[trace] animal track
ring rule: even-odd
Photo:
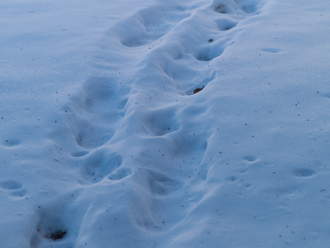
[[[245,156],[244,159],[249,162],[251,163],[257,161],[257,157],[256,157],[252,155],[248,155],[250,156]]]
[[[233,12],[229,5],[222,3],[220,3],[214,6],[214,10],[219,13],[224,14],[233,13]]]
[[[120,169],[119,169],[113,173],[108,176],[109,180],[113,181],[117,181],[127,177],[128,176],[132,174],[132,173],[131,169],[127,168],[122,168]]]
[[[21,141],[15,138],[9,138],[7,139],[3,142],[3,144],[4,146],[11,147],[19,146],[21,143]]]
[[[22,184],[16,181],[6,180],[2,181],[0,181],[0,189],[7,191],[8,195],[15,197],[21,197],[25,195],[26,194],[26,190],[23,188]]]
[[[0,188],[4,190],[15,190],[20,189],[22,188],[22,184],[16,181],[7,180],[5,181],[1,181],[0,184]]]
[[[330,99],[330,93],[327,93],[323,94],[324,97],[328,99]]]
[[[294,170],[294,175],[299,178],[304,178],[313,176],[317,173],[313,170],[308,168],[302,168]]]
[[[179,123],[177,121],[176,115],[174,110],[171,108],[166,108],[168,109],[153,110],[148,113],[143,117],[142,122],[143,125],[146,129],[153,136],[161,136],[177,131],[180,127]]]
[[[32,236],[30,242],[30,248],[49,247],[53,247],[52,242],[61,242],[63,247],[72,247],[67,243],[70,241],[65,241],[66,237],[69,235],[69,231],[67,227],[62,219],[63,211],[64,211],[63,206],[58,205],[50,207],[39,206],[38,210],[40,211],[39,216],[39,220],[37,224],[35,232]]]
[[[182,187],[182,183],[177,180],[175,180],[163,174],[152,171],[150,171],[148,176],[147,179],[148,187],[151,193],[155,195],[161,196],[165,196],[172,193],[172,192],[181,188]]]
[[[221,55],[222,54],[224,49],[220,47],[212,46],[214,47],[206,47],[200,50],[195,56],[197,60],[204,61],[208,61],[212,60],[217,57]]]
[[[234,14],[238,9],[242,10],[245,14],[255,13],[261,8],[262,4],[261,2],[257,2],[253,0],[217,0],[219,1],[215,1],[213,6],[214,11],[215,11],[221,14]]]
[[[95,149],[107,143],[113,136],[115,132],[116,125],[121,119],[121,117],[125,115],[125,110],[128,99],[126,96],[126,89],[119,87],[111,78],[105,77],[90,77],[84,86],[82,95],[72,99],[71,105],[64,107],[64,109],[68,125],[71,127],[71,131],[77,144],[81,147],[88,149]],[[104,106],[112,106],[110,108]]]
[[[109,141],[113,135],[114,135],[112,131],[104,127],[105,128],[94,126],[96,127],[89,125],[85,128],[87,129],[81,128],[81,129],[79,133],[77,134],[75,139],[77,144],[82,147],[84,148],[91,149],[99,147],[103,145]]]
[[[132,17],[122,24],[122,28],[117,30],[117,32],[120,36],[121,43],[125,46],[130,47],[134,47],[143,46],[149,44],[165,35],[170,30],[181,20],[189,16],[182,8],[177,7],[169,5],[164,8],[164,4],[159,4],[143,10],[139,11],[138,14]],[[131,27],[130,29],[126,29],[126,27]],[[132,33],[132,29],[134,30]]]
[[[258,13],[259,9],[260,10],[263,5],[263,2],[265,1],[246,0],[234,0],[238,7],[246,13]]]
[[[233,176],[229,177],[227,180],[230,182],[234,182],[238,180],[237,177]]]
[[[158,232],[168,230],[168,228],[173,228],[180,220],[182,216],[177,214],[183,209],[180,205],[176,204],[175,205],[171,204],[173,200],[176,201],[182,197],[180,193],[184,185],[182,181],[170,177],[165,174],[155,170],[146,168],[140,168],[132,177],[133,180],[135,193],[134,208],[138,210],[133,212],[134,214],[136,225],[140,227],[143,230],[147,230],[150,232]],[[190,197],[185,195],[184,198],[188,198]],[[168,209],[165,211],[162,209]],[[186,200],[183,202],[187,203]]]
[[[100,181],[121,166],[122,162],[122,158],[119,154],[113,153],[109,154],[106,150],[100,150],[98,149],[88,156],[81,167],[81,169],[80,173],[83,178],[91,183],[96,183]]]
[[[160,172],[151,169],[141,168],[140,169],[137,174],[134,175],[140,179],[144,178],[138,182],[143,184],[142,185],[146,190],[152,194],[157,197],[161,197],[172,194],[175,191],[179,190],[183,185],[180,181],[169,177],[166,175]]]
[[[86,151],[76,151],[78,152],[73,152],[71,153],[72,157],[81,157],[86,155],[90,152]]]
[[[265,49],[260,49],[263,51],[267,53],[278,53],[281,51],[279,49],[273,48],[263,48]]]
[[[225,18],[221,18],[216,20],[215,21],[217,25],[219,30],[222,31],[226,31],[231,29],[237,26],[238,22],[230,19]]]

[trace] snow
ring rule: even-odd
[[[327,247],[330,240],[328,214],[330,199],[329,177],[330,91],[328,83],[330,3],[326,1],[243,0],[143,1],[62,1],[14,0],[0,3],[1,28],[0,129],[0,214],[0,247],[40,248],[157,247]]]

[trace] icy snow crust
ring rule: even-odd
[[[0,11],[2,16],[1,61],[0,103],[2,107],[0,123],[1,153],[0,196],[1,200],[0,247],[40,248],[169,247],[309,247],[329,247],[329,174],[330,92],[328,80],[330,3],[326,1],[243,0],[185,1],[120,1],[113,3],[100,0],[92,3],[77,1],[50,3],[34,1],[3,3]]]

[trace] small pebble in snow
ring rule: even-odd
[[[204,89],[204,86],[200,87],[202,88],[196,88],[193,93],[194,94],[198,93],[199,92]]]
[[[52,233],[46,237],[49,238],[53,240],[56,240],[61,239],[65,236],[67,232],[65,231],[57,231],[53,233]]]

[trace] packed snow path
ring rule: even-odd
[[[56,91],[56,102],[49,113],[45,114],[45,105],[25,116],[30,107],[23,107],[21,119],[10,112],[19,109],[14,100],[7,98],[12,107],[0,119],[3,161],[0,191],[3,204],[0,243],[1,247],[54,248],[75,247],[283,247],[325,247],[329,242],[327,215],[329,200],[328,188],[329,174],[329,102],[328,69],[329,35],[320,28],[329,24],[330,4],[323,1],[310,2],[305,0],[290,3],[280,0],[224,0],[196,1],[151,1],[136,7],[132,13],[116,21],[93,45],[92,64],[88,71],[78,71],[84,62],[78,62],[72,71],[86,75],[81,82],[76,82],[61,94]],[[47,103],[47,96],[42,100],[36,100],[35,106],[41,102]]]

